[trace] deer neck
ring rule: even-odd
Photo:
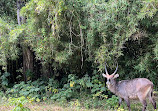
[[[116,80],[113,80],[109,86],[108,87],[109,90],[115,94],[117,93],[117,84]]]

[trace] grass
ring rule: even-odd
[[[94,109],[87,109],[81,106],[79,107],[72,105],[69,104],[71,103],[63,103],[62,105],[58,103],[46,102],[42,102],[36,103],[38,102],[32,102],[34,103],[29,103],[25,104],[25,107],[29,107],[28,108],[32,110],[30,111],[105,111],[104,107],[103,109],[103,107],[102,107]],[[134,111],[140,111],[142,110],[142,106],[140,102],[138,101],[131,101],[131,110]],[[10,111],[15,107],[10,105],[9,105],[5,102],[1,102],[0,107],[0,111]],[[125,103],[123,101],[123,103],[120,108],[123,109],[125,110],[117,110],[120,111],[128,111],[128,109]],[[152,104],[148,102],[147,110],[145,111],[154,111]],[[156,97],[155,97],[157,104],[157,109],[158,107],[158,96]],[[111,110],[106,110],[106,111],[114,111],[118,111],[115,109],[109,109]],[[158,111],[158,109],[156,110],[157,111]]]
[[[26,104],[25,107],[29,107],[28,108],[32,110],[30,111],[103,111],[100,109],[87,109],[79,107],[68,107],[60,106],[60,105],[56,103],[57,104],[48,104],[44,102],[42,102],[38,103]],[[3,104],[3,105],[0,106],[0,111],[11,111],[14,107],[15,106],[11,106]]]

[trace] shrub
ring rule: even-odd
[[[34,100],[38,101],[38,102],[42,100],[45,100],[51,96],[53,94],[57,93],[58,91],[59,83],[53,79],[49,79],[48,81],[43,81],[39,79],[38,80],[31,82],[33,81],[28,81],[27,83],[21,82],[19,84],[15,84],[12,88],[8,88],[6,92],[6,95],[9,97],[19,97],[23,96],[29,98],[29,99],[34,98]],[[39,100],[40,98],[41,100]]]
[[[28,103],[28,100],[23,96],[16,98],[11,98],[11,96],[8,100],[8,101],[10,105],[14,105],[16,107],[11,111],[30,111],[30,109],[26,107],[24,107],[24,104]]]
[[[105,95],[109,92],[108,91],[104,84],[102,79],[99,75],[95,74],[95,75],[91,77],[87,75],[81,78],[79,78],[73,74],[69,74],[68,77],[67,81],[65,81],[65,84],[59,88],[59,82],[53,79],[49,79],[48,81],[43,81],[39,79],[35,81],[28,81],[27,83],[21,82],[19,84],[15,84],[12,88],[8,88],[6,92],[7,97],[14,97],[9,99],[13,104],[13,101],[19,100],[21,102],[18,104],[16,104],[17,108],[21,108],[23,107],[23,103],[25,103],[25,98],[27,98],[27,102],[31,102],[30,103],[34,101],[37,102],[45,101],[50,99],[51,100],[56,101],[64,105],[64,103],[69,102],[72,107],[76,106],[78,107],[83,106],[86,108],[92,108],[105,107],[110,109],[111,108],[115,108],[116,105],[118,101],[118,98],[115,96],[111,96],[113,97],[108,99],[108,95]]]
[[[0,78],[1,82],[1,86],[4,90],[8,87],[9,83],[8,78],[10,75],[10,73],[6,72],[4,73],[3,74]]]
[[[114,94],[112,97],[106,100],[106,105],[104,106],[108,106],[104,109],[108,108],[111,109],[112,108],[116,109],[118,106],[118,96],[117,98]]]
[[[97,75],[93,76],[92,78],[87,75],[86,74],[83,78],[79,79],[74,75],[70,74],[68,77],[68,82],[65,84],[64,85],[61,89],[57,89],[59,90],[55,92],[57,93],[53,93],[52,97],[50,98],[55,101],[57,100],[58,101],[62,101],[69,100],[75,98],[81,98],[78,96],[82,96],[82,93],[86,93],[90,95],[94,98],[107,99],[107,95],[104,94],[105,91],[107,91],[104,85],[104,83],[103,83],[99,80],[99,76]]]

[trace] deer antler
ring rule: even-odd
[[[117,71],[118,67],[118,63],[117,62],[117,66],[113,74],[111,75],[115,75],[115,74]]]
[[[109,75],[106,67],[106,61],[105,63],[105,69],[106,75]]]

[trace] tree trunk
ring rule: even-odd
[[[24,77],[24,81],[27,82],[28,78],[29,75],[26,74],[30,73],[33,73],[33,54],[31,50],[26,46],[27,47],[23,46],[23,71]]]
[[[50,73],[49,67],[50,67],[48,63],[44,63],[46,64],[42,64],[42,77],[46,79],[50,78],[50,77],[51,71]]]
[[[23,56],[23,74],[24,80],[26,83],[28,78],[27,77],[27,72],[29,71],[31,74],[33,71],[33,52],[30,50],[28,46],[24,44],[23,45],[19,44],[22,46]],[[17,0],[17,17],[18,25],[24,24],[26,20],[24,19],[26,18],[20,15],[20,10],[24,5],[24,1],[20,0]]]

